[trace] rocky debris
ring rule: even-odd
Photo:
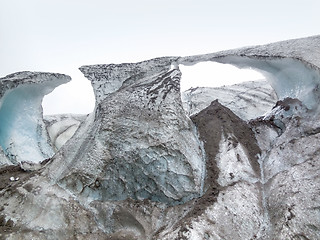
[[[0,191],[0,195],[2,206],[0,210],[0,220],[3,219],[3,225],[0,224],[0,239],[71,239],[75,237],[79,239],[105,239],[106,234],[100,230],[96,223],[92,213],[86,209],[77,201],[73,200],[70,195],[56,186],[51,184],[44,178],[39,175],[39,171],[33,172],[24,172],[24,176],[21,175],[20,181],[13,183]],[[8,174],[18,174],[19,170],[12,169]]]
[[[190,207],[191,209],[186,216],[176,224],[176,230],[159,234],[159,239],[207,239],[214,239],[218,236],[223,236],[224,239],[238,239],[242,238],[249,239],[256,235],[263,221],[263,211],[260,201],[259,196],[261,196],[260,175],[260,168],[258,164],[258,158],[260,151],[253,132],[247,123],[238,117],[231,111],[227,108],[223,106],[217,101],[213,101],[210,105],[192,118],[199,131],[200,138],[203,142],[207,158],[206,161],[206,176],[204,188],[205,192],[203,196],[195,200]],[[227,231],[227,229],[237,229],[234,231]],[[245,199],[250,199],[249,202]]]
[[[261,116],[270,111],[276,102],[277,97],[273,89],[267,81],[260,80],[258,81],[251,81],[233,85],[213,88],[205,87],[192,88],[183,92],[182,95],[183,106],[189,116],[194,115],[210,105],[211,102],[217,99],[221,104],[227,107],[235,113],[239,117],[244,120],[250,120]]]
[[[218,168],[214,165],[219,162],[218,158],[222,155],[221,157],[228,155],[225,153],[221,154],[222,147],[221,145],[226,143],[228,153],[233,149],[241,150],[233,156],[231,157],[237,159],[238,164],[242,167],[246,164],[240,155],[240,151],[244,151],[244,155],[247,159],[253,174],[258,179],[260,175],[259,166],[257,161],[260,154],[260,149],[255,139],[254,133],[246,122],[237,117],[231,110],[223,106],[216,100],[212,102],[210,106],[206,108],[196,115],[191,118],[197,127],[200,135],[200,140],[204,141],[204,148],[207,156],[206,169],[207,185],[213,184],[213,179],[218,180],[217,173],[213,170]],[[236,175],[244,171],[242,169],[237,173],[237,168],[235,164],[228,169],[235,171],[235,173],[229,173],[228,176],[232,179],[237,178]],[[221,181],[219,185],[226,186]],[[225,159],[226,163],[230,161],[230,159]],[[235,180],[239,182],[239,179]]]
[[[1,168],[0,169],[0,191],[5,190],[14,186],[16,186],[27,180],[33,173],[25,171],[25,170],[18,166],[6,166]]]

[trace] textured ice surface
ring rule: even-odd
[[[246,67],[250,67],[262,73],[266,78],[275,91],[279,100],[289,97],[298,99],[310,109],[317,109],[318,107],[320,97],[319,93],[320,75],[319,69],[314,68],[308,64],[292,58],[269,58],[265,59],[255,58],[247,58],[235,56],[227,56],[218,60],[221,62],[230,63],[241,68]]]
[[[104,92],[104,95],[99,97],[93,119],[84,136],[79,135],[78,149],[69,153],[65,152],[61,157],[58,152],[54,159],[58,164],[61,158],[67,159],[67,166],[59,164],[51,166],[53,178],[56,178],[60,185],[84,197],[94,200],[121,200],[129,198],[138,199],[150,199],[156,201],[172,203],[184,202],[201,194],[204,175],[204,157],[197,136],[196,130],[182,108],[179,83],[181,74],[177,69],[170,70],[171,58],[164,58],[133,64],[106,67],[102,66],[95,66],[91,68],[101,67],[107,77],[114,77],[106,82],[101,81],[101,75],[96,79],[92,79],[94,89],[100,83],[95,92]],[[117,89],[113,88],[118,80],[122,85]],[[129,71],[132,75],[122,75]],[[116,91],[110,93],[109,88]]]
[[[15,164],[19,163],[23,161],[36,163],[53,156],[54,152],[50,143],[42,118],[42,107],[41,105],[43,97],[59,85],[65,83],[70,80],[70,77],[60,74],[29,72],[21,72],[12,74],[0,79],[1,90],[0,94],[1,98],[0,103],[0,145],[8,159]]]
[[[319,174],[320,168],[319,161],[320,157],[319,152],[319,115],[313,115],[311,111],[307,111],[298,101],[285,100],[280,109],[278,105],[274,111],[261,122],[254,122],[253,125],[256,132],[256,137],[262,150],[260,161],[264,176],[264,202],[268,215],[266,222],[269,227],[268,236],[262,239],[318,239],[320,235],[318,230],[320,225],[319,210],[320,200],[319,198],[320,190],[318,186],[320,181]],[[289,111],[292,107],[294,110],[291,116],[287,116],[282,112]],[[279,132],[279,126],[278,121],[281,121],[283,128]]]
[[[60,149],[74,134],[79,127],[82,122],[87,118],[87,115],[67,114],[64,114],[60,115],[48,115],[44,116],[44,122],[52,144],[55,148],[56,151]]]
[[[245,120],[249,120],[261,116],[272,109],[275,103],[277,98],[274,91],[268,82],[260,80],[262,81],[251,81],[233,85],[214,88],[205,87],[193,88],[187,90],[182,93],[182,99],[184,108],[189,116],[197,113],[211,104],[212,101],[218,99],[220,103],[233,111],[236,115]]]
[[[144,78],[147,76],[151,76],[157,74],[165,68],[169,70],[172,62],[178,58],[174,57],[172,58],[161,58],[153,59],[137,63],[110,64],[106,64],[94,65],[83,66],[79,68],[86,78],[90,80],[93,87],[94,92],[97,104],[99,103],[110,93],[114,92],[124,85],[129,84],[133,82]]]
[[[193,56],[183,57],[178,60],[178,64],[191,65],[205,61],[210,61],[231,64],[241,68],[252,68],[262,73],[266,78],[275,91],[280,100],[288,97],[297,98],[310,109],[317,109],[319,105],[319,94],[320,74],[319,70],[320,66],[320,36],[306,38],[280,42],[271,44],[253,47],[248,47],[209,54]]]
[[[249,59],[266,67],[269,60],[279,60],[280,69],[287,68],[291,57],[293,65],[297,61],[318,72],[320,59],[319,46],[320,36],[192,57],[155,59],[135,64],[115,65],[102,67],[102,73],[113,78],[98,77],[93,85],[96,93],[100,93],[95,110],[81,125],[74,135],[57,153],[51,161],[40,164],[41,169],[27,172],[16,166],[0,167],[0,239],[130,239],[134,240],[177,239],[187,240],[208,239],[240,240],[255,239],[263,240],[320,239],[320,188],[319,114],[310,103],[317,100],[316,88],[310,92],[311,100],[303,97],[297,89],[306,89],[314,83],[306,76],[306,83],[292,80],[292,71],[285,77],[277,78],[275,88],[285,90],[279,81],[285,80],[293,91],[284,93],[292,96],[276,103],[275,107],[265,115],[248,122],[241,119],[217,101],[212,102],[209,106],[191,117],[192,123],[181,106],[178,63],[191,64],[198,61],[218,61],[220,57],[225,60],[226,55],[239,57],[244,63]],[[130,74],[126,75],[125,66],[129,66]],[[207,162],[203,164],[203,150]]]

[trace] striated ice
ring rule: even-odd
[[[116,91],[124,85],[129,84],[140,79],[142,79],[146,76],[151,76],[158,73],[160,71],[166,71],[170,70],[171,66],[171,62],[174,62],[178,57],[173,57],[171,58],[158,58],[136,63],[110,64],[106,64],[83,66],[79,68],[86,78],[90,80],[93,87],[94,92],[96,100],[96,103],[100,103],[108,94]]]
[[[220,62],[229,63],[242,68],[245,67],[249,67],[261,72],[266,78],[275,91],[279,100],[289,97],[298,99],[310,109],[317,109],[320,96],[320,94],[318,90],[320,82],[320,74],[319,70],[310,66],[310,65],[298,60],[290,58],[267,58],[267,59],[232,56],[228,56],[217,60]]]
[[[44,121],[50,140],[56,151],[60,149],[75,133],[81,124],[87,117],[87,115],[69,114],[63,114],[59,115],[48,115],[44,116]]]

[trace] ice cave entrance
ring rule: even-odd
[[[201,62],[192,66],[178,65],[182,73],[181,84],[181,92],[191,88],[202,87],[221,87],[221,86],[237,84],[247,81],[265,80],[265,78],[260,72],[250,69],[240,69],[230,64],[225,64],[210,61],[206,62]]]

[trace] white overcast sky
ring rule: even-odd
[[[0,77],[14,72],[27,70],[32,71],[43,71],[65,73],[72,77],[72,82],[57,88],[50,96],[46,97],[44,103],[45,113],[69,112],[80,113],[86,113],[92,110],[94,103],[93,95],[90,82],[85,79],[78,69],[82,65],[105,63],[111,63],[134,62],[162,56],[182,56],[214,52],[228,49],[320,34],[320,0],[270,0],[266,1],[246,0],[116,0],[0,0]],[[229,83],[223,78],[221,73],[206,65],[199,64],[198,70],[212,78],[213,85]],[[189,83],[183,82],[185,88],[198,83],[190,83],[190,76],[198,75],[197,65],[193,67],[183,67],[182,72]],[[193,70],[193,75],[189,72],[189,68]]]

